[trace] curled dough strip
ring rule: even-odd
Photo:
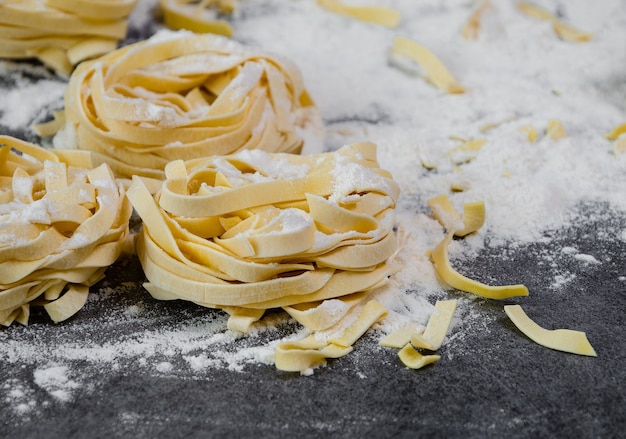
[[[425,78],[435,86],[449,94],[457,94],[464,93],[464,89],[456,80],[445,66],[429,49],[417,42],[405,37],[399,36],[395,36],[393,42],[391,51],[392,61],[394,57],[403,56],[419,64],[423,69],[425,74]]]
[[[318,340],[314,334],[298,342],[284,342],[277,345],[275,353],[275,364],[279,370],[304,373],[308,370],[324,362],[328,358],[339,358],[348,354],[353,350],[353,344],[375,323],[387,313],[387,309],[374,300],[369,300],[361,309],[355,321],[344,329],[341,337],[326,341]]]
[[[127,29],[127,19],[134,7],[137,0],[114,0],[110,1],[96,0],[23,0],[0,2],[0,57],[13,58],[37,58],[63,76],[69,76],[74,67],[81,61],[99,56],[115,49],[119,40],[125,38]]]
[[[437,272],[444,282],[452,287],[462,291],[470,292],[482,297],[494,299],[503,299],[518,296],[528,296],[528,289],[523,285],[514,285],[490,286],[464,276],[453,269],[450,264],[447,248],[453,237],[453,232],[449,233],[433,251],[432,256]]]
[[[67,151],[59,154],[7,136],[0,136],[0,314],[0,324],[7,326],[16,321],[27,324],[31,304],[42,305],[54,322],[65,320],[77,312],[86,302],[89,287],[102,278],[105,269],[118,258],[129,235],[128,223],[132,210],[122,187],[117,184],[109,168],[105,164],[90,170],[87,157],[80,151]]]
[[[195,1],[189,0],[161,0],[160,4],[165,25],[174,30],[184,29],[200,33],[212,33],[227,36],[232,36],[234,30],[226,20],[217,19],[217,13],[211,19],[207,15],[214,11],[205,12],[204,8],[211,6],[217,2],[220,12],[232,12],[231,8],[234,8],[234,2],[224,1],[200,1],[193,5],[189,5]]]
[[[333,299],[378,288],[394,270],[385,261],[397,250],[393,229],[393,211],[400,190],[388,173],[377,166],[375,144],[362,143],[343,147],[335,152],[308,156],[258,151],[242,151],[237,154],[170,163],[165,170],[167,178],[154,196],[137,176],[126,194],[143,221],[143,229],[137,239],[137,251],[148,281],[145,287],[156,298],[165,300],[184,299],[209,307],[226,309],[233,317],[232,327],[244,328],[261,313],[248,314],[240,309],[262,309],[286,307],[291,314],[307,321],[304,310],[327,299]],[[208,224],[214,231],[198,235],[185,228],[182,224]],[[312,318],[317,329],[334,321],[328,315]]]
[[[107,162],[118,176],[130,178],[135,175],[163,180],[165,165],[176,159],[188,160],[216,155],[228,155],[243,149],[260,149],[270,152],[298,152],[319,147],[316,139],[321,140],[321,118],[305,89],[299,69],[287,60],[259,52],[218,35],[163,31],[148,40],[124,47],[92,61],[83,63],[71,75],[65,100],[65,126],[54,138],[56,146],[65,149],[90,149],[98,160]]]
[[[567,24],[560,20],[547,10],[528,2],[522,1],[517,4],[517,8],[523,13],[528,16],[536,19],[550,21],[556,34],[564,40],[578,43],[591,41],[592,33],[583,32]]]
[[[547,330],[539,326],[527,316],[521,306],[517,305],[508,305],[504,307],[505,312],[518,329],[536,343],[548,348],[576,354],[595,357],[597,354],[588,340],[584,332],[566,329]]]
[[[353,6],[347,5],[338,0],[317,0],[317,3],[322,7],[332,12],[344,15],[361,20],[361,21],[368,22],[391,28],[397,27],[401,17],[400,13],[396,10],[384,7],[366,6]]]

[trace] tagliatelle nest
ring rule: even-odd
[[[75,66],[83,60],[102,55],[116,49],[118,42],[126,37],[128,24],[127,19],[135,6],[136,0],[8,0],[0,2],[0,57],[9,58],[37,58],[61,75],[69,76]]]
[[[228,156],[173,162],[166,168],[166,179],[154,198],[140,179],[136,177],[127,195],[145,224],[137,242],[137,252],[149,282],[145,286],[154,297],[167,300],[184,299],[209,307],[222,308],[237,315],[237,309],[259,310],[258,319],[265,309],[317,302],[370,290],[382,284],[393,271],[385,262],[396,251],[396,240],[393,232],[394,210],[400,190],[389,173],[379,168],[374,144],[362,143],[344,147],[336,152],[307,156],[247,151]]]
[[[90,149],[95,153],[96,159],[108,163],[119,177],[141,176],[163,179],[166,164],[177,159],[187,160],[214,155],[227,155],[243,149],[260,149],[270,152],[298,152],[309,147],[318,148],[321,143],[322,122],[317,109],[306,91],[298,68],[288,60],[262,53],[220,36],[209,34],[200,35],[185,31],[162,31],[148,40],[128,46],[81,65],[71,76],[65,101],[65,127],[54,138],[56,147]]]
[[[53,152],[8,136],[0,136],[0,324],[9,326],[14,320],[27,325],[31,305],[41,305],[55,322],[65,320],[79,310],[86,301],[89,287],[102,278],[105,270],[118,258],[129,236],[129,219],[133,209],[125,196],[124,189],[116,183],[110,170],[105,164],[90,170],[90,154],[80,151],[65,151]]]

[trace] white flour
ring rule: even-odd
[[[451,257],[461,259],[471,270],[471,260],[485,245],[518,247],[537,241],[551,243],[547,231],[580,222],[579,204],[591,201],[605,203],[609,212],[626,213],[626,155],[614,156],[611,142],[602,136],[626,120],[626,13],[620,0],[606,0],[597,5],[581,0],[564,3],[548,0],[537,2],[553,11],[558,8],[573,25],[595,34],[590,43],[576,44],[558,40],[549,24],[522,16],[509,1],[492,1],[495,10],[486,14],[478,41],[464,41],[459,30],[471,12],[470,2],[430,0],[417,3],[400,0],[383,2],[402,11],[401,27],[391,30],[330,14],[311,2],[291,2],[287,8],[278,6],[269,14],[244,14],[235,24],[235,38],[294,60],[302,71],[308,88],[327,124],[327,149],[333,149],[349,142],[368,140],[378,144],[380,165],[391,172],[403,190],[396,214],[401,247],[396,259],[403,267],[377,297],[391,312],[376,328],[386,333],[408,321],[425,324],[437,297],[446,297],[446,288],[439,282],[426,253],[443,238],[443,229],[430,215],[426,200],[445,192],[460,211],[464,202],[485,200],[488,222],[479,232],[449,246]],[[11,403],[17,415],[28,414],[46,401],[68,401],[87,378],[95,379],[103,369],[139,368],[150,374],[199,378],[214,368],[241,370],[248,364],[271,364],[274,345],[286,337],[300,338],[299,328],[282,313],[269,313],[244,339],[226,329],[226,315],[202,312],[174,321],[161,314],[168,304],[147,307],[142,303],[118,304],[131,285],[111,286],[106,284],[98,296],[91,294],[88,307],[108,306],[95,321],[78,319],[50,330],[40,325],[12,328],[0,333],[0,354],[5,368],[25,364],[33,371],[35,384],[49,393],[49,400],[35,397],[36,389],[14,378],[2,384],[3,401]],[[445,95],[418,76],[389,65],[388,54],[393,37],[398,33],[427,45],[444,63],[468,92],[461,95]],[[46,77],[33,85],[17,85],[21,92],[3,88],[0,127],[25,127],[42,116],[43,109],[58,101],[64,90],[64,82]],[[451,347],[463,337],[460,327],[483,327],[488,330],[489,316],[480,315],[469,298],[461,300],[448,342]],[[456,166],[448,152],[461,143],[450,136],[488,140],[469,162]],[[541,256],[554,265],[554,255],[571,257],[573,263],[596,265],[604,262],[569,246]],[[546,288],[559,292],[577,277],[566,270],[555,270],[554,278],[546,280]],[[550,119],[560,120],[569,136],[557,142],[544,136]],[[531,124],[539,134],[538,142],[530,143],[520,127]],[[142,9],[134,15],[134,23],[147,23],[148,2],[142,2]],[[53,330],[55,343],[41,343],[34,333]],[[14,62],[0,62],[0,73],[20,71]],[[626,241],[625,225],[613,237]],[[462,192],[449,192],[454,183],[467,188]],[[433,171],[422,167],[422,160],[437,165]],[[163,325],[144,327],[143,323],[161,320]],[[241,8],[252,8],[252,2],[241,1]],[[481,133],[486,124],[497,126]]]

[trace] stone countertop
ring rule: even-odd
[[[241,351],[294,332],[298,325],[271,311],[267,317],[276,327],[245,339],[226,334],[224,313],[187,303],[154,301],[141,286],[145,278],[136,257],[124,256],[107,271],[106,278],[94,287],[85,308],[68,321],[54,325],[43,314],[33,314],[30,325],[0,328],[3,355],[0,379],[2,437],[327,437],[510,437],[615,438],[623,436],[626,425],[626,361],[624,315],[626,308],[626,213],[601,202],[584,202],[576,206],[578,222],[544,231],[545,239],[530,243],[489,244],[471,256],[471,265],[459,269],[478,279],[497,279],[501,283],[524,283],[533,297],[501,301],[480,299],[461,292],[441,289],[441,297],[463,300],[463,314],[439,352],[441,361],[417,371],[402,366],[395,350],[378,346],[379,333],[372,330],[356,343],[353,354],[331,361],[308,376],[283,372],[261,362],[231,362],[230,356]],[[521,334],[504,313],[503,305],[520,302],[529,316],[546,328],[583,329],[599,356],[595,358],[573,355],[540,347]],[[386,113],[383,105],[356,109],[327,104],[326,123],[345,129],[382,124],[393,127],[395,115]],[[47,81],[56,84],[64,82],[34,63],[4,63],[0,80],[3,92]],[[284,3],[265,1],[242,10],[237,19],[241,24],[279,12],[280,17],[305,15],[313,7],[303,2]],[[20,125],[0,123],[0,132],[35,142],[40,141],[27,126],[47,118],[61,104],[59,98],[44,105],[32,119]],[[158,26],[145,15],[154,11],[143,5],[130,28],[128,43],[151,35]],[[602,263],[584,263],[554,249],[571,248]],[[202,344],[204,328],[220,351],[216,361]],[[569,281],[556,292],[546,284],[562,271]],[[448,5],[423,7],[435,20]],[[164,339],[177,338],[174,350]],[[241,29],[242,41],[252,37]],[[351,33],[357,25],[350,23],[345,26]],[[322,85],[312,84],[313,92]]]

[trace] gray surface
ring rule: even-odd
[[[218,368],[197,377],[155,374],[121,361],[119,369],[92,370],[94,366],[77,361],[72,367],[84,371],[93,381],[75,390],[70,402],[57,401],[40,388],[33,398],[48,402],[26,416],[17,416],[6,395],[0,395],[0,437],[363,437],[532,437],[623,438],[626,421],[624,386],[626,379],[624,311],[626,307],[626,240],[617,238],[626,227],[626,217],[618,217],[604,206],[580,206],[590,214],[573,228],[549,231],[550,241],[523,246],[488,247],[466,266],[473,277],[528,285],[532,296],[503,302],[477,299],[471,305],[478,319],[465,319],[456,331],[464,335],[441,348],[442,361],[417,372],[406,368],[398,360],[396,350],[378,347],[376,333],[358,341],[352,354],[318,369],[309,377],[277,371],[273,366],[249,365],[241,373]],[[96,297],[74,318],[57,326],[37,314],[29,327],[0,328],[0,343],[35,340],[53,345],[66,336],[98,341],[115,340],[138,331],[175,326],[191,319],[198,322],[225,319],[221,313],[184,303],[157,303],[140,286],[143,276],[135,258],[125,258],[107,272],[107,280],[94,289]],[[502,307],[508,303],[521,303],[534,320],[547,325],[584,330],[598,353],[596,359],[547,350],[524,337],[507,318]],[[16,380],[37,389],[32,377],[36,368],[48,359],[41,357],[22,364],[11,363],[0,368],[0,384]],[[130,321],[124,325],[108,326],[104,314],[122,313],[134,303],[141,303],[150,318]],[[596,265],[577,264],[565,255],[557,253],[551,265],[544,256],[566,246],[575,246],[580,253],[592,255],[603,263]],[[577,276],[557,295],[545,285],[559,269]],[[0,132],[33,141],[39,140],[27,128],[15,130],[0,126]],[[140,39],[152,29],[132,29],[128,40]],[[34,82],[42,78],[28,69],[19,74]],[[123,287],[124,293],[103,294],[101,289]],[[48,117],[52,108],[43,110],[38,120]],[[451,291],[446,297],[469,297]],[[75,329],[93,325],[90,332]],[[293,327],[278,328],[288,333]],[[2,78],[3,84],[16,78]]]
[[[199,379],[152,375],[125,365],[118,371],[103,370],[91,387],[78,388],[69,404],[54,401],[24,422],[11,413],[5,404],[0,410],[3,437],[96,437],[133,435],[139,437],[235,436],[240,437],[321,437],[329,434],[339,437],[424,437],[431,434],[441,437],[622,437],[626,422],[623,385],[626,379],[623,318],[626,307],[626,290],[623,279],[626,242],[609,239],[622,229],[626,218],[598,217],[598,206],[592,206],[595,219],[571,229],[552,232],[550,245],[535,244],[517,249],[488,248],[471,264],[474,276],[498,276],[503,282],[516,280],[529,286],[533,297],[511,301],[476,300],[472,307],[489,322],[489,328],[463,323],[464,338],[441,348],[442,360],[435,365],[415,372],[400,365],[395,350],[378,347],[374,335],[359,341],[353,355],[331,362],[308,377],[277,371],[272,366],[250,366],[240,373],[217,368]],[[94,306],[89,306],[69,322],[54,326],[42,319],[29,327],[31,336],[55,341],[59,334],[85,321],[99,322],[103,309],[121,309],[141,300],[153,318],[144,325],[168,325],[191,318],[210,320],[220,313],[183,303],[158,303],[137,287],[122,295],[111,295]],[[541,348],[519,333],[502,311],[503,303],[520,303],[537,321],[550,322],[555,327],[572,327],[572,322],[581,322],[577,328],[585,331],[598,354],[597,358],[577,356]],[[604,261],[600,268],[580,270],[580,264],[569,267],[565,257],[555,264],[578,274],[565,296],[548,293],[544,284],[553,274],[554,266],[541,262],[544,252],[569,244]],[[110,269],[108,286],[131,280],[143,280],[136,259],[124,259]],[[32,366],[26,365],[20,370],[0,368],[0,383],[10,376],[32,381]],[[124,328],[95,327],[95,337],[123,337]],[[27,336],[24,328],[9,328],[0,331],[0,341]]]

